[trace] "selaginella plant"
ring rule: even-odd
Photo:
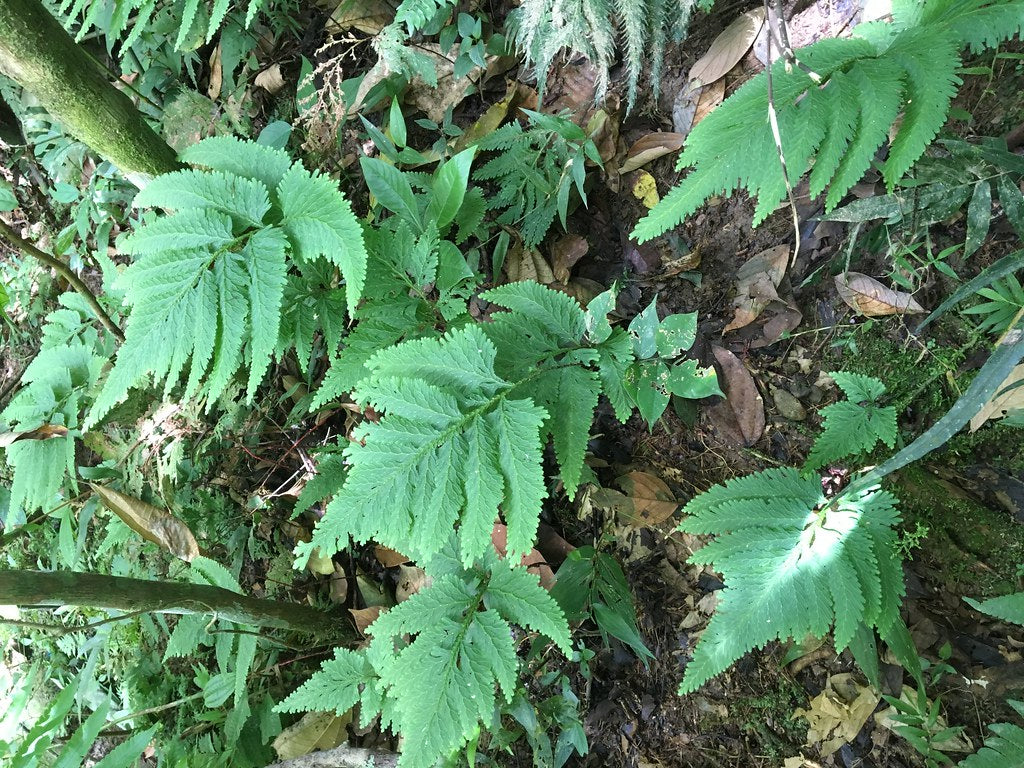
[[[826,191],[825,210],[834,208],[867,171],[879,149],[897,125],[885,160],[879,165],[889,192],[921,156],[944,123],[960,83],[957,73],[963,49],[977,52],[1020,34],[1024,18],[1024,3],[1019,0],[911,0],[893,3],[892,21],[859,24],[849,38],[823,40],[796,51],[799,66],[781,59],[772,66],[772,96],[789,183],[794,187],[808,169],[811,198]],[[746,83],[692,131],[678,162],[678,169],[692,169],[635,228],[633,235],[643,242],[675,227],[713,194],[730,195],[741,188],[757,199],[754,225],[766,218],[788,192],[769,118],[768,76],[763,72]]]

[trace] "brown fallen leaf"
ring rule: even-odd
[[[156,544],[182,560],[190,562],[200,554],[197,542],[189,527],[181,520],[167,512],[136,498],[126,495],[107,487],[90,484],[91,488],[100,498],[105,506],[145,539]]]
[[[1006,416],[1009,412],[1024,409],[1024,364],[1015,367],[1003,382],[995,394],[970,421],[970,431],[973,432],[980,428],[986,421],[1000,419]]]
[[[395,591],[396,602],[401,603],[424,588],[428,587],[433,583],[433,579],[420,567],[411,565],[399,565],[399,576]]]
[[[285,729],[275,738],[272,745],[277,753],[279,760],[291,760],[310,753],[315,750],[333,749],[348,738],[347,727],[352,720],[351,709],[339,717],[333,712],[308,712],[299,721]]]
[[[518,242],[509,249],[506,259],[506,271],[509,282],[532,280],[545,285],[555,282],[555,276],[550,266],[541,254],[535,249],[523,247],[522,242]]]
[[[888,288],[870,276],[854,272],[848,272],[835,276],[835,283],[838,294],[845,303],[860,314],[871,317],[899,314],[922,313],[924,309],[910,294]]]
[[[27,440],[32,440],[41,441],[66,436],[68,432],[66,426],[51,424],[44,424],[35,429],[26,431],[17,431],[0,433],[0,448],[5,448],[17,442]]]
[[[703,88],[700,93],[697,103],[692,125],[694,127],[707,116],[724,101],[725,96],[726,84],[724,79],[719,79]]]
[[[552,569],[547,563],[544,556],[535,548],[521,558],[520,564],[526,567],[528,571],[538,576],[542,587],[550,590],[555,582],[555,577]],[[492,545],[501,557],[505,557],[507,553],[507,527],[500,523],[495,523],[491,534]]]
[[[348,609],[352,616],[358,632],[365,637],[366,629],[386,610],[381,606],[372,606],[367,608],[357,609]]]
[[[676,151],[682,148],[685,138],[685,134],[670,132],[654,132],[642,137],[632,144],[628,150],[625,161],[618,171],[621,175],[637,169],[658,158]]]
[[[589,250],[589,244],[586,239],[578,235],[566,234],[558,239],[551,248],[551,258],[554,276],[557,281],[563,284],[568,284],[570,276],[570,271]]]
[[[880,696],[869,687],[860,685],[851,673],[840,673],[827,678],[825,689],[811,701],[808,710],[798,709],[794,712],[794,717],[804,717],[809,723],[807,738],[808,745],[817,744],[822,756],[827,757],[855,739],[879,702]]]
[[[754,9],[743,14],[725,29],[712,43],[705,55],[692,66],[689,75],[690,81],[699,81],[702,85],[707,85],[721,78],[737,64],[750,48],[761,29],[765,16],[763,9]]]
[[[394,550],[376,544],[374,552],[376,559],[384,566],[390,568],[410,562],[408,557]]]
[[[734,309],[734,319],[724,328],[723,333],[744,327],[757,319],[770,302],[779,300],[777,289],[784,275],[788,264],[790,249],[789,245],[780,245],[758,253],[742,265],[737,272],[736,289],[736,296],[733,301]]]
[[[708,411],[709,417],[720,429],[727,440],[742,445],[751,446],[759,439],[763,432],[766,424],[763,400],[751,375],[742,362],[731,351],[713,345],[712,350],[717,362],[718,380],[726,396],[725,400],[711,407]]]
[[[254,79],[253,84],[257,87],[264,89],[273,95],[279,92],[285,86],[285,81],[282,75],[280,64],[274,64],[269,67],[258,74]]]
[[[365,34],[375,35],[394,18],[395,10],[383,0],[341,0],[332,13],[326,25],[328,31],[334,33],[340,32],[350,29],[355,29]]]
[[[623,492],[623,502],[614,507],[619,523],[639,527],[650,527],[658,525],[673,515],[680,505],[664,481],[655,475],[641,471],[633,471],[616,479],[615,483]]]

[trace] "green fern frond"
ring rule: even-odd
[[[511,623],[545,634],[564,651],[571,649],[568,627],[559,606],[525,568],[514,568],[490,555],[483,573],[456,571],[435,574],[434,583],[380,616],[366,631],[373,638],[364,652],[339,651],[307,682],[277,707],[279,711],[330,710],[341,713],[360,701],[364,724],[380,712],[383,723],[404,736],[404,746],[398,764],[403,768],[427,768],[454,754],[473,737],[481,725],[490,726],[499,701],[511,702],[520,670]]]
[[[444,546],[459,519],[464,523],[457,533],[464,562],[471,562],[490,546],[489,533],[501,503],[509,526],[509,552],[527,553],[533,545],[541,501],[546,495],[541,467],[540,428],[547,414],[528,399],[509,399],[513,385],[494,374],[495,348],[479,328],[468,326],[442,338],[410,341],[376,353],[366,364],[370,374],[360,382],[354,397],[386,415],[379,422],[365,424],[344,452],[350,464],[349,475],[314,534],[312,545],[333,553],[351,536],[358,541],[374,540],[420,559]],[[470,455],[480,455],[478,465],[469,466]],[[479,453],[481,440],[488,453]]]
[[[222,170],[183,170],[157,177],[135,198],[136,207],[155,206],[175,211],[142,225],[123,240],[124,249],[138,258],[117,280],[133,310],[128,319],[125,343],[89,414],[88,423],[93,426],[132,389],[151,377],[169,393],[188,369],[184,398],[205,395],[209,407],[227,388],[244,361],[248,360],[247,396],[250,403],[278,348],[283,300],[291,257],[305,272],[314,272],[320,255],[339,266],[345,281],[344,296],[351,311],[359,299],[366,272],[366,256],[360,227],[344,197],[327,178],[310,173],[297,163],[284,170],[285,154],[233,139],[214,138],[201,142],[185,154],[210,166],[230,168],[248,176]],[[300,311],[287,319],[301,326],[292,338],[304,346],[311,335]],[[323,328],[333,328],[336,343],[340,336],[341,318],[324,321]],[[230,148],[235,159],[226,160],[217,153]],[[272,191],[263,181],[281,180]],[[298,353],[309,355],[307,346]]]
[[[872,377],[851,373],[838,372],[830,374],[849,399],[823,408],[820,412],[824,419],[822,433],[815,442],[807,460],[807,469],[816,469],[844,458],[872,450],[880,440],[890,448],[894,447],[897,434],[897,414],[894,406],[880,407],[876,402],[886,391],[881,381]]]
[[[964,598],[966,602],[977,610],[1005,621],[1024,626],[1024,592],[1017,592],[981,601],[977,601],[970,598]]]
[[[680,693],[693,691],[752,649],[776,639],[825,635],[833,625],[837,651],[849,644],[860,622],[886,631],[898,617],[899,600],[903,593],[901,568],[895,554],[894,526],[899,520],[892,495],[873,489],[855,498],[825,500],[818,477],[802,477],[796,469],[784,468],[750,475],[713,488],[686,504],[681,530],[717,537],[691,558],[693,563],[710,565],[723,574],[726,585],[717,608],[686,669]]]
[[[1024,765],[1024,728],[1010,723],[1000,723],[987,726],[995,734],[984,741],[984,747],[958,764],[958,768],[1017,768]],[[1010,699],[1009,703],[1020,716],[1024,717],[1024,703]]]
[[[955,72],[960,63],[959,50],[967,46],[989,45],[1019,33],[1024,6],[1020,0],[938,0],[895,11],[895,23],[874,22],[857,27],[850,39],[821,41],[796,52],[801,62],[821,79],[813,80],[804,69],[777,62],[772,69],[774,100],[791,186],[810,169],[810,194],[815,197],[827,187],[826,211],[835,207],[868,167],[902,109],[904,117],[882,171],[889,190],[921,156],[944,122],[959,81]],[[785,196],[786,186],[768,121],[767,77],[763,72],[744,85],[692,131],[677,166],[692,170],[637,226],[632,235],[644,242],[676,226],[712,195],[744,189],[758,201],[753,223],[759,224]]]
[[[292,160],[285,151],[230,136],[214,136],[190,146],[181,153],[180,158],[183,162],[259,182],[268,189],[275,191],[292,164]]]

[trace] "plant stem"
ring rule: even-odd
[[[57,258],[44,252],[28,241],[21,237],[0,218],[0,236],[7,240],[23,254],[34,258],[54,270],[68,282],[70,286],[84,298],[103,326],[109,332],[120,342],[124,342],[124,334],[104,310],[93,293],[83,281],[65,264]]]

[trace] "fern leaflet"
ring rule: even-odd
[[[822,433],[815,442],[807,460],[807,469],[817,469],[843,458],[872,450],[880,440],[890,448],[894,447],[897,434],[897,414],[894,406],[881,407],[875,402],[886,392],[883,383],[875,378],[853,373],[838,372],[830,374],[849,399],[823,408],[820,412],[824,419]]]
[[[894,525],[899,521],[893,496],[876,488],[854,498],[824,499],[818,477],[802,477],[796,469],[784,468],[743,477],[715,487],[690,502],[684,509],[685,518],[679,529],[692,533],[712,534],[717,538],[693,555],[691,562],[713,566],[723,574],[726,585],[715,613],[698,644],[681,683],[680,693],[693,691],[752,649],[776,639],[826,634],[833,625],[837,651],[849,645],[860,623],[886,632],[898,618],[899,601],[903,593],[902,573],[895,551]]]
[[[1000,723],[987,726],[995,734],[986,739],[984,747],[958,764],[958,768],[1008,768],[1024,766],[1024,729],[1017,725],[1008,723]],[[1024,717],[1024,703],[1012,700],[1008,702],[1020,716]]]

